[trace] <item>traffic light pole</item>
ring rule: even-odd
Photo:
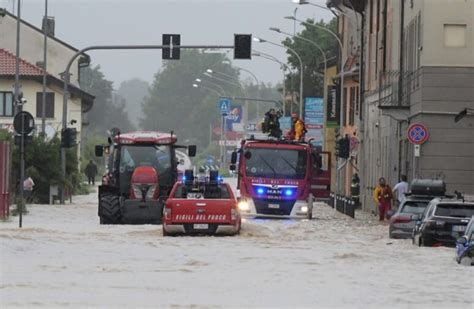
[[[159,49],[174,48],[170,45],[106,45],[102,46],[89,46],[78,51],[73,55],[69,61],[63,74],[64,83],[63,88],[63,102],[62,125],[63,130],[67,129],[67,103],[69,95],[68,91],[70,80],[70,70],[76,58],[88,51],[95,50],[140,50]],[[61,204],[64,204],[65,200],[65,186],[64,186],[66,175],[66,148],[61,148],[61,162],[63,185],[60,198]],[[180,45],[179,49],[234,49],[234,45]]]

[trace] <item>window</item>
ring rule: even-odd
[[[54,118],[54,93],[50,92],[46,92],[46,107],[45,114],[46,118]],[[36,99],[36,117],[42,117],[42,92],[37,92]]]
[[[465,47],[466,45],[466,24],[444,24],[444,45],[447,47]]]
[[[12,117],[13,115],[13,93],[11,92],[0,92],[0,117]]]

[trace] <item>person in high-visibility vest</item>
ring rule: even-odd
[[[304,121],[299,118],[296,113],[292,113],[291,115],[292,123],[292,135],[294,140],[297,141],[303,141],[305,136],[305,134],[307,131],[305,127]]]
[[[384,178],[383,177],[379,179],[379,183],[376,187],[373,193],[373,198],[376,204],[377,204],[379,215],[379,220],[382,221],[385,219],[386,214],[388,210],[391,210],[391,200],[393,199],[393,195],[392,191],[390,187],[386,182]]]

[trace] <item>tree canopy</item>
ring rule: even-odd
[[[219,124],[221,117],[217,107],[218,98],[217,94],[202,87],[194,88],[195,79],[200,77],[202,86],[218,90],[214,84],[219,84],[224,90],[226,95],[237,95],[242,93],[241,87],[228,83],[202,75],[208,69],[228,75],[233,78],[228,78],[214,74],[218,79],[227,80],[233,83],[238,83],[238,71],[229,64],[223,54],[210,54],[194,50],[182,51],[180,61],[165,61],[162,69],[157,73],[151,86],[149,96],[145,99],[142,107],[144,116],[142,120],[142,127],[147,130],[155,130],[164,132],[175,131],[180,141],[187,143],[193,143],[203,146],[209,141],[210,124]]]
[[[96,96],[92,109],[88,113],[89,126],[87,128],[88,131],[98,132],[102,134],[112,127],[118,127],[124,132],[132,130],[133,126],[129,119],[124,107],[125,103],[120,100],[114,100],[113,90],[113,83],[105,78],[104,74],[100,71],[100,66],[96,66],[93,68],[85,68],[81,75],[81,88],[90,93]]]
[[[304,96],[323,96],[323,58],[320,51],[313,44],[297,38],[288,38],[283,41],[284,45],[293,49],[299,54],[302,59],[304,70]],[[308,25],[303,24],[304,29],[296,35],[317,43],[325,53],[327,59],[337,56],[338,51],[337,42],[331,34],[321,29]],[[336,33],[337,21],[334,17],[328,24],[322,20],[318,22],[310,18],[306,22],[310,24],[317,24],[318,26],[325,27]],[[288,51],[288,63],[293,67],[299,70],[299,63],[298,58],[292,52]],[[299,71],[293,76],[293,89],[299,90]],[[286,82],[287,88],[291,87],[290,76],[287,76]]]

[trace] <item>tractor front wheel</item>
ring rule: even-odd
[[[121,222],[120,201],[118,196],[107,194],[103,194],[100,199],[100,224],[120,224]]]

